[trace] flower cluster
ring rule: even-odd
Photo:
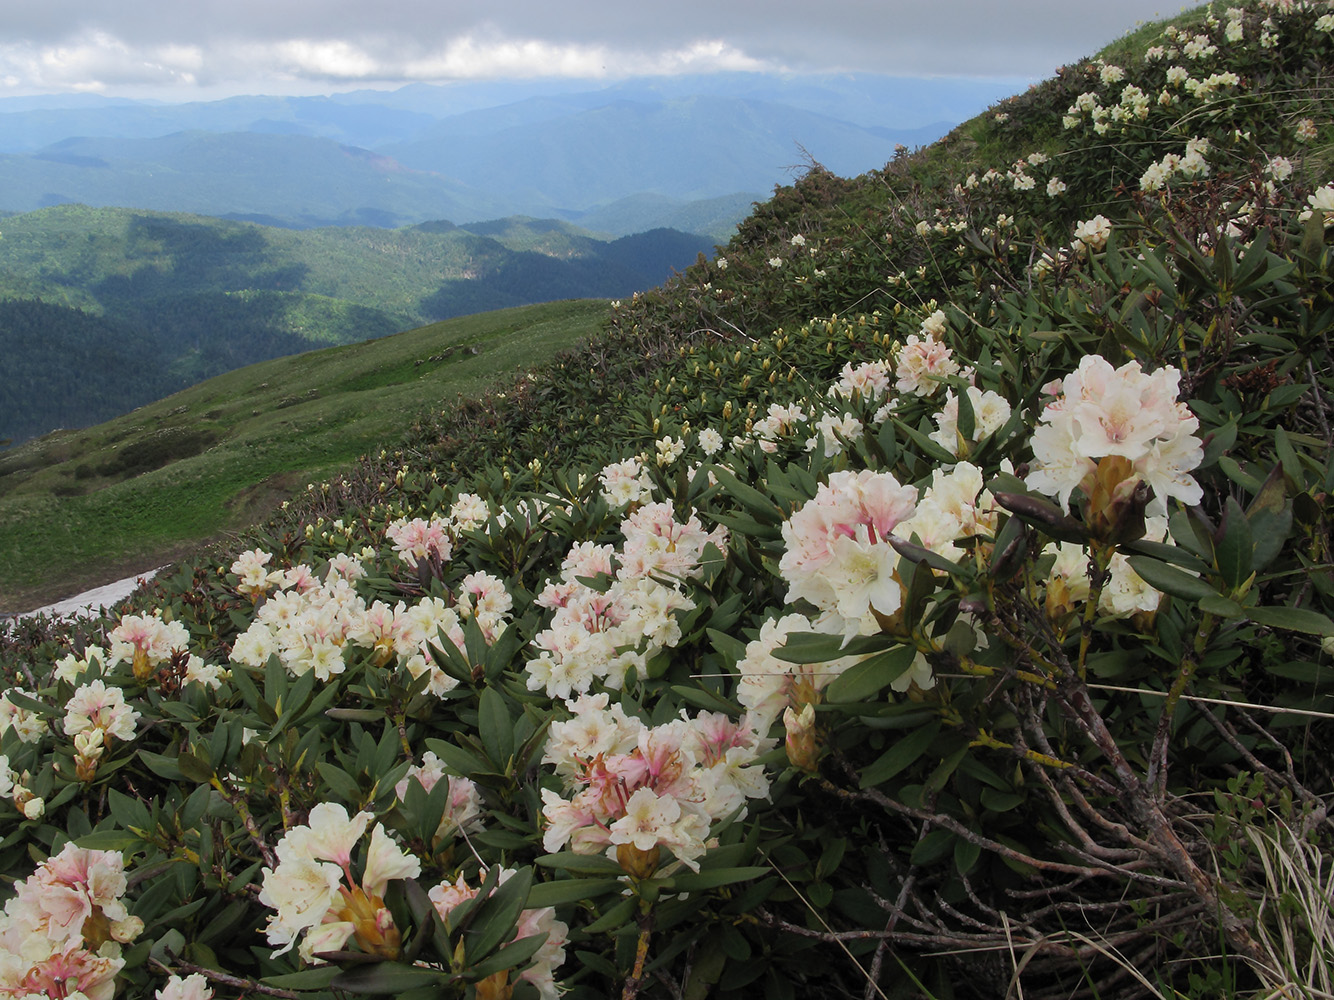
[[[1209,139],[1195,137],[1187,142],[1185,156],[1172,153],[1167,154],[1159,161],[1150,165],[1140,178],[1140,189],[1147,192],[1159,190],[1168,185],[1174,176],[1179,175],[1187,179],[1196,179],[1210,175],[1211,170],[1210,165],[1204,157],[1209,150]]]
[[[1084,357],[1076,371],[1046,388],[1057,397],[1044,408],[1032,439],[1035,462],[1025,481],[1033,489],[1058,498],[1063,507],[1077,488],[1091,495],[1091,477],[1103,457],[1116,456],[1128,461],[1133,473],[1124,483],[1145,482],[1155,493],[1149,514],[1165,514],[1168,496],[1190,506],[1199,503],[1203,490],[1189,473],[1203,460],[1203,447],[1195,433],[1199,420],[1177,399],[1180,371],[1166,367],[1148,375],[1135,360],[1116,368],[1098,355]]]
[[[453,607],[440,597],[427,597],[410,606],[401,601],[392,607],[378,600],[368,607],[348,579],[330,569],[324,582],[317,582],[306,566],[303,573],[289,572],[285,580],[296,575],[303,583],[290,590],[277,590],[260,606],[250,626],[238,638],[230,655],[233,662],[259,668],[275,653],[288,671],[296,676],[313,671],[320,681],[344,672],[347,666],[346,649],[367,649],[378,666],[395,662],[416,678],[430,672],[429,692],[438,696],[453,688],[458,682],[439,668],[430,651],[441,648],[441,631],[461,651],[465,645],[463,623],[473,618],[490,644],[506,629],[513,601],[500,579],[482,572],[467,575],[457,586]]]
[[[110,1000],[116,990],[115,978],[124,965],[120,946],[134,940],[143,930],[143,921],[129,913],[123,899],[127,886],[123,861],[117,852],[81,849],[67,843],[60,853],[45,860],[29,878],[15,886],[15,896],[7,902],[0,923],[0,994],[19,997],[70,997],[79,993],[91,1000]]]
[[[652,727],[627,714],[604,693],[580,696],[568,706],[574,717],[566,722],[553,722],[543,758],[563,780],[569,799],[550,789],[542,789],[545,849],[556,852],[568,844],[578,854],[607,853],[635,878],[648,878],[659,868],[664,847],[680,862],[695,870],[707,847],[711,824],[736,812],[748,799],[767,796],[769,780],[756,760],[769,745],[745,720],[738,724],[719,713],[703,713]]]
[[[366,953],[393,960],[399,956],[400,936],[382,896],[391,880],[417,878],[421,873],[420,860],[403,852],[379,823],[374,826],[364,858],[362,878],[358,881],[352,873],[352,854],[374,815],[364,811],[351,818],[341,804],[321,803],[311,810],[307,824],[290,828],[276,846],[277,868],[265,868],[259,902],[277,911],[269,917],[266,933],[269,944],[277,946],[274,957],[291,949],[300,936],[299,954],[307,961],[317,961],[320,953],[343,950],[352,939]]]
[[[387,527],[386,536],[403,562],[410,568],[416,568],[421,561],[447,562],[452,555],[454,542],[453,535],[454,525],[450,519],[433,516],[429,519],[417,518],[396,520]]]
[[[912,515],[917,503],[917,489],[901,484],[891,473],[841,471],[833,473],[812,500],[802,506],[783,525],[782,532],[786,548],[778,569],[788,584],[788,603],[806,600],[836,621],[846,636],[879,631],[881,619],[894,615],[901,607],[901,586],[895,575],[899,555],[887,542],[899,523]]]
[[[726,529],[718,528],[706,533],[694,513],[684,522],[677,521],[671,503],[645,503],[621,523],[625,542],[619,553],[611,545],[575,544],[562,562],[560,578],[547,584],[536,603],[555,612],[549,626],[531,642],[538,655],[527,664],[529,690],[544,689],[549,697],[569,698],[573,692],[586,693],[595,681],[620,689],[630,668],[641,670],[661,649],[673,647],[682,636],[675,612],[692,610],[695,605],[678,583],[699,576],[706,547],[726,547]],[[602,587],[589,585],[601,578],[608,582]],[[679,581],[669,585],[660,580]]]
[[[176,653],[188,649],[190,638],[188,630],[179,622],[165,622],[159,612],[151,616],[125,615],[108,636],[110,645],[109,654],[106,658],[107,666],[113,666],[121,662],[130,662],[136,679],[145,680],[158,666],[172,658]]]

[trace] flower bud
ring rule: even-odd
[[[817,773],[820,748],[815,723],[814,705],[808,703],[803,706],[799,713],[789,706],[784,712],[783,719],[786,731],[785,745],[788,758],[792,766],[809,774]]]
[[[616,846],[616,862],[633,878],[640,880],[650,878],[657,869],[660,861],[660,848],[656,845],[646,851],[638,848],[632,843],[623,843]]]

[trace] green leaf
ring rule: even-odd
[[[998,813],[1007,812],[1022,804],[1025,800],[1023,796],[1010,792],[1001,791],[987,786],[980,792],[980,801],[985,808]]]
[[[506,969],[518,968],[527,963],[530,958],[538,952],[549,936],[546,932],[519,939],[503,947],[488,959],[480,963],[472,964],[469,969],[470,978],[480,980]]]
[[[514,724],[503,696],[493,688],[487,687],[481,692],[478,707],[478,726],[483,745],[496,769],[503,773],[514,753]]]
[[[729,702],[717,694],[707,689],[674,684],[670,689],[685,702],[697,708],[728,714],[739,714],[739,707]]]
[[[135,834],[124,830],[102,830],[90,833],[78,838],[75,842],[79,848],[94,850],[123,851],[141,846],[143,842],[141,838]]]
[[[955,835],[948,830],[936,829],[929,832],[918,841],[914,846],[910,856],[910,863],[914,865],[928,865],[943,859],[950,852],[953,847]]]
[[[591,935],[604,933],[618,928],[631,922],[635,915],[638,905],[638,900],[633,897],[628,897],[617,903],[591,924],[584,928],[584,932]]]
[[[535,884],[531,887],[528,902],[528,908],[537,908],[560,905],[595,898],[602,895],[614,893],[619,894],[625,887],[625,883],[617,878],[587,878],[562,880]]]
[[[1324,614],[1312,610],[1278,606],[1248,608],[1245,613],[1255,623],[1270,627],[1323,636],[1334,636],[1334,622]]]
[[[386,962],[382,962],[345,971],[334,970],[338,973],[320,985],[352,993],[377,994],[400,994],[409,990],[443,983],[448,975],[437,970]]]
[[[764,525],[779,525],[785,520],[783,512],[768,495],[742,482],[732,473],[722,466],[715,465],[710,467],[724,491],[736,500],[748,514]]]
[[[926,457],[945,464],[953,464],[958,461],[958,457],[952,454],[925,434],[911,427],[901,419],[893,418],[893,424],[909,438],[918,448],[922,454]]]
[[[295,973],[268,977],[261,981],[266,985],[287,990],[319,990],[329,986],[342,971],[336,966],[323,966]]]
[[[1243,617],[1246,612],[1241,605],[1234,601],[1220,595],[1213,595],[1199,599],[1198,605],[1203,611],[1223,618],[1234,619]]]
[[[845,657],[879,652],[894,644],[895,640],[880,636],[854,637],[850,639],[838,634],[810,633],[790,633],[783,645],[773,651],[774,657],[783,661],[803,664],[828,662]]]
[[[429,738],[425,741],[427,749],[433,751],[445,766],[447,771],[460,777],[469,777],[476,773],[487,771],[488,767],[486,763],[476,756],[446,741],[434,738]]]
[[[176,759],[177,764],[185,780],[202,784],[210,784],[215,773],[209,764],[189,751],[180,754]]]
[[[571,851],[566,851],[537,857],[535,863],[544,867],[563,870],[576,873],[583,872],[598,874],[618,873],[624,875],[624,870],[614,861],[600,854],[594,855],[579,854]]]
[[[926,751],[940,730],[940,722],[936,720],[913,731],[899,740],[877,760],[862,771],[858,784],[863,789],[881,784],[898,774],[918,760]]]
[[[747,866],[712,870],[703,870],[697,873],[688,872],[676,875],[671,878],[669,891],[678,892],[694,892],[758,878],[770,873],[770,869],[762,866]]]
[[[1224,582],[1229,589],[1235,591],[1249,579],[1252,571],[1253,545],[1249,521],[1235,497],[1228,497],[1219,530],[1219,537],[1215,544],[1215,558],[1217,567]]]
[[[915,647],[903,645],[871,656],[849,667],[827,687],[826,696],[829,703],[862,703],[876,697],[882,689],[898,678],[911,667],[917,652]]]
[[[362,800],[361,790],[356,781],[342,769],[328,762],[320,761],[315,765],[321,776],[334,794],[344,802],[353,805],[359,805]]]
[[[1199,468],[1209,468],[1219,461],[1235,444],[1238,434],[1237,418],[1233,417],[1207,435],[1204,442],[1203,455]]]
[[[734,665],[745,658],[747,644],[741,639],[712,628],[707,628],[706,633],[712,643],[713,647],[730,665]]]
[[[485,958],[514,932],[520,914],[526,905],[533,878],[532,869],[524,867],[519,869],[494,891],[479,909],[467,934],[466,953],[469,963],[475,963]]]
[[[1162,592],[1193,602],[1206,598],[1219,596],[1218,591],[1207,582],[1166,563],[1146,556],[1132,555],[1127,558],[1131,568],[1147,583]]]
[[[10,688],[4,694],[5,698],[13,705],[18,708],[22,708],[32,712],[44,718],[53,718],[60,717],[63,713],[58,709],[15,688]]]
[[[981,855],[981,847],[975,843],[962,838],[957,838],[954,845],[954,858],[956,869],[960,874],[967,874],[975,866]]]
[[[969,750],[969,746],[965,743],[939,763],[924,785],[924,793],[929,794],[935,794],[941,791],[950,777]]]

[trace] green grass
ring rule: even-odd
[[[0,613],[12,613],[121,575],[140,571],[257,520],[306,482],[320,481],[375,447],[396,441],[411,420],[462,395],[475,394],[499,375],[540,363],[597,329],[607,311],[601,300],[577,300],[498,311],[452,320],[378,340],[291,356],[229,372],[104,424],[80,430],[55,433],[0,454]]]

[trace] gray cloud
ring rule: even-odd
[[[796,72],[855,71],[907,75],[1045,77],[1058,65],[1089,55],[1137,24],[1160,15],[1157,0],[943,0],[933,3],[916,0],[675,0],[669,5],[617,2],[506,0],[280,0],[138,0],[129,4],[96,0],[52,0],[8,9],[0,37],[0,95],[57,91],[148,92],[185,100],[210,92],[317,92],[356,86],[467,78],[531,76],[616,76],[758,67]]]

